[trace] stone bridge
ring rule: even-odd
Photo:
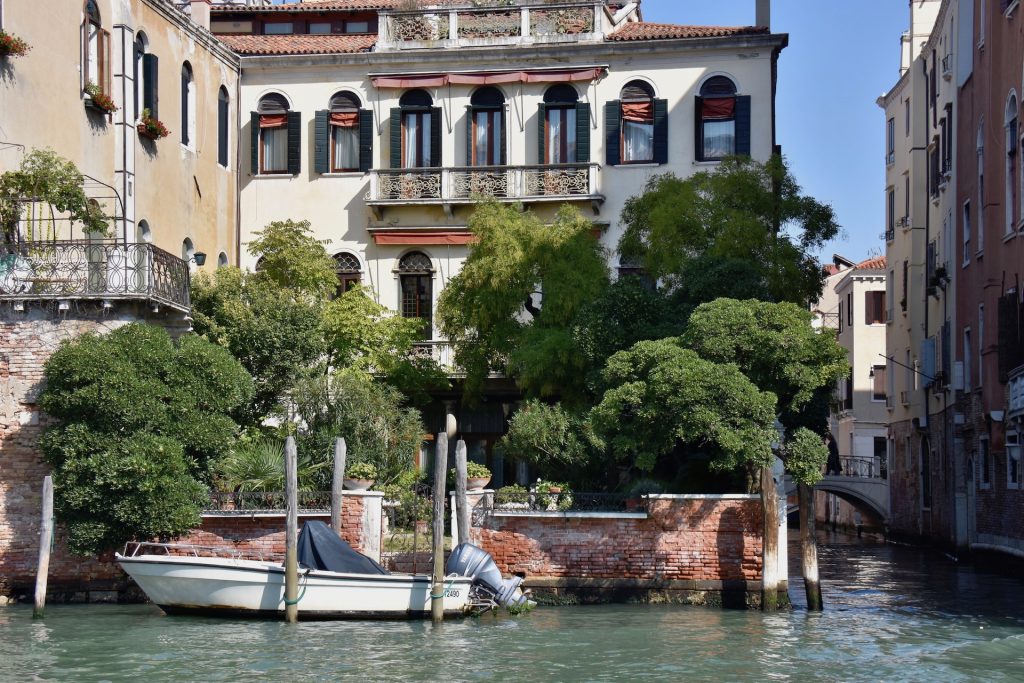
[[[890,514],[889,503],[889,486],[888,479],[875,476],[842,474],[838,475],[827,475],[815,485],[814,490],[832,493],[853,506],[878,518],[883,525],[888,526]],[[797,490],[796,484],[788,474],[785,478],[785,488],[787,497],[796,494]],[[787,513],[799,509],[797,504],[787,505]]]

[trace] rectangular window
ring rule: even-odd
[[[429,166],[431,158],[431,114],[427,111],[415,111],[411,112],[403,112],[402,121],[403,130],[402,147],[402,168],[420,168]]]
[[[895,160],[895,119],[890,117],[887,121],[886,134],[886,164],[893,164]]]
[[[876,436],[873,440],[874,444],[874,470],[873,474],[883,479],[887,479],[888,461],[888,442],[886,437],[880,437]]]
[[[963,246],[963,264],[966,265],[970,262],[971,236],[971,204],[970,200],[966,200],[963,205],[962,222]]]
[[[333,29],[331,22],[310,22],[308,29],[309,34],[331,34]]]
[[[643,101],[624,101],[621,106],[622,117],[621,146],[623,163],[654,162],[654,113],[653,100]]]
[[[984,250],[984,231],[985,219],[984,188],[984,175],[983,171],[979,170],[978,185],[979,209],[977,213],[977,254],[982,254]]]
[[[904,102],[905,126],[905,137],[909,137],[911,129],[911,100],[907,98]]]
[[[547,143],[545,147],[546,155],[545,164],[551,164],[576,163],[576,107],[549,107],[546,111],[546,133]]]
[[[887,193],[887,205],[886,228],[886,241],[893,241],[895,234],[895,225],[896,221],[895,212],[895,190],[891,187]]]
[[[471,166],[487,166],[500,165],[502,161],[503,119],[503,111],[498,109],[484,110],[477,109],[472,111],[472,119],[473,131],[472,136],[473,146],[471,160]]]
[[[939,139],[937,135],[933,140],[928,153],[929,161],[929,192],[932,197],[937,197],[939,193],[939,185],[941,173],[940,148]]]
[[[886,322],[885,295],[885,291],[871,291],[865,293],[865,324],[881,324]]]
[[[1022,449],[1020,433],[1015,431],[1013,432],[1008,432],[1005,437],[1007,457],[1007,487],[1011,489],[1022,489],[1022,473],[1021,469],[1022,461]]]
[[[851,292],[847,294],[846,300],[847,308],[846,312],[847,314],[847,319],[846,321],[847,325],[852,327],[854,318],[853,308],[853,293]]]
[[[358,171],[359,167],[359,136],[358,113],[352,113],[353,122],[344,124],[334,124],[333,115],[331,128],[332,134],[332,161],[331,168],[332,172]]]
[[[887,401],[887,367],[884,365],[873,366],[872,401],[883,402]]]
[[[1005,234],[1010,236],[1015,230],[1015,221],[1018,214],[1018,197],[1017,166],[1018,120],[1015,115],[1008,123],[1006,127],[1006,200],[1005,211],[1006,219]],[[1011,101],[1011,105],[1016,102]]]
[[[978,465],[980,469],[979,481],[982,489],[987,489],[991,487],[991,458],[988,438],[982,437],[979,441],[979,460]]]
[[[967,326],[963,331],[963,340],[962,345],[963,361],[964,391],[970,391],[972,386],[972,378],[973,350],[971,336],[971,329]]]
[[[895,306],[895,269],[890,269],[887,276],[886,291],[886,321],[888,322],[892,320],[893,313]]]
[[[401,313],[404,318],[418,318],[424,320],[423,339],[432,339],[431,323],[432,317],[432,274],[402,274],[401,279]]]
[[[269,22],[264,24],[264,35],[285,35],[293,33],[293,22]]]
[[[910,188],[910,182],[909,175],[905,175],[904,190],[904,219],[903,227],[908,228],[910,227],[910,208],[911,206],[910,201],[911,197]]]
[[[287,114],[280,114],[276,115],[260,115],[260,173],[288,173],[288,143]]]
[[[345,24],[345,33],[369,33],[369,23],[366,21],[347,21]]]
[[[909,262],[904,259],[902,266],[902,298],[900,304],[902,312],[907,312],[908,296]]]
[[[838,331],[841,335],[845,327],[844,304],[841,299],[838,304]]]

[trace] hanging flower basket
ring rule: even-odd
[[[119,110],[110,96],[103,92],[99,86],[90,82],[85,86],[86,100],[86,106],[93,108],[106,114],[111,114]]]
[[[31,48],[26,41],[1,29],[0,30],[0,57],[15,57],[24,56]]]
[[[150,109],[143,109],[141,119],[137,126],[137,130],[140,136],[154,141],[167,136],[171,133],[164,124],[159,120],[151,116]]]

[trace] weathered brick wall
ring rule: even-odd
[[[483,526],[472,528],[471,539],[490,553],[503,573],[525,572],[530,578],[545,577],[712,581],[761,580],[761,530],[763,524],[759,500],[755,498],[665,496],[651,499],[648,518],[494,515],[484,517]]]

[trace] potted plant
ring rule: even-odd
[[[505,509],[525,509],[529,507],[530,492],[524,486],[513,484],[499,488],[495,493],[495,503],[498,508]]]
[[[535,499],[537,504],[540,509],[550,511],[565,511],[572,507],[573,501],[570,489],[567,484],[563,483],[538,479],[535,488]]]
[[[346,467],[346,475],[344,479],[344,487],[352,490],[365,490],[370,488],[376,479],[377,475],[377,468],[371,463],[365,462],[356,462]]]
[[[492,474],[490,470],[485,466],[475,462],[467,461],[467,489],[470,491],[480,491],[490,481]],[[449,472],[451,481],[453,485],[456,480],[457,472],[453,467]]]
[[[85,86],[86,100],[86,105],[107,114],[111,114],[117,111],[117,107],[110,96],[103,92],[101,87],[94,83],[90,82]]]
[[[146,108],[142,110],[141,118],[137,126],[137,131],[141,136],[154,141],[167,136],[171,133],[162,122],[156,118],[152,117],[150,109]]]
[[[0,57],[15,57],[24,56],[31,48],[25,40],[0,29]]]

